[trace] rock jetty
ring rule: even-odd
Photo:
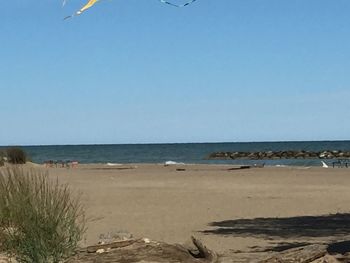
[[[350,158],[350,151],[330,150],[316,152],[310,151],[303,151],[305,150],[297,151],[290,150],[288,151],[270,151],[248,152],[216,152],[209,155],[208,159],[249,159],[253,160],[272,159],[270,160],[277,159],[333,159]]]

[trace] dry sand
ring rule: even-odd
[[[220,165],[197,165],[169,166],[149,164],[134,164],[118,166],[96,165],[80,165],[76,168],[48,168],[50,175],[59,177],[62,182],[68,182],[74,190],[81,190],[89,219],[85,245],[97,243],[100,233],[117,232],[128,232],[137,237],[145,237],[170,243],[186,243],[192,235],[198,237],[210,248],[225,256],[228,263],[230,258],[237,257],[237,253],[253,255],[266,250],[276,250],[303,243],[320,243],[332,240],[345,240],[350,238],[350,169],[340,168],[335,169],[286,167],[282,168],[270,167],[241,170],[227,170],[234,166]],[[177,171],[178,167],[186,171]],[[210,225],[217,221],[215,226]]]

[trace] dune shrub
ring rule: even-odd
[[[7,149],[6,150],[6,154],[8,162],[12,164],[25,164],[27,160],[27,156],[26,152],[22,149],[18,147],[11,147]]]
[[[85,230],[85,217],[83,208],[80,201],[79,196],[73,196],[67,185],[60,185],[57,180],[53,180],[48,177],[48,173],[37,169],[26,169],[18,167],[12,167],[0,170],[0,240],[2,248],[9,256],[15,257],[18,262],[23,263],[57,263],[62,261],[72,255],[77,248],[78,242],[81,240]]]
[[[4,166],[5,162],[5,158],[6,156],[4,151],[0,150],[0,167],[3,166]]]

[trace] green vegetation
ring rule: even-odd
[[[78,197],[73,196],[67,185],[60,185],[57,180],[55,181],[50,180],[47,173],[40,170],[18,168],[18,166],[6,169],[0,169],[0,243],[4,251],[21,263],[56,263],[60,262],[74,253],[80,240],[85,230],[85,217],[83,209]]]
[[[5,159],[6,155],[4,151],[2,150],[0,150],[0,168],[2,165],[3,167],[5,163]]]
[[[13,147],[6,149],[6,154],[8,162],[12,164],[25,164],[27,160],[27,155],[25,151],[18,147]]]

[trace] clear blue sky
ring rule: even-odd
[[[61,20],[86,2],[82,0],[70,0],[63,9],[61,0],[10,0],[1,2],[0,45],[0,145],[125,143],[172,142],[263,141],[294,140],[325,140],[350,139],[350,0],[199,0],[189,7],[178,9],[160,3],[156,0],[104,0],[81,16],[67,21]]]

